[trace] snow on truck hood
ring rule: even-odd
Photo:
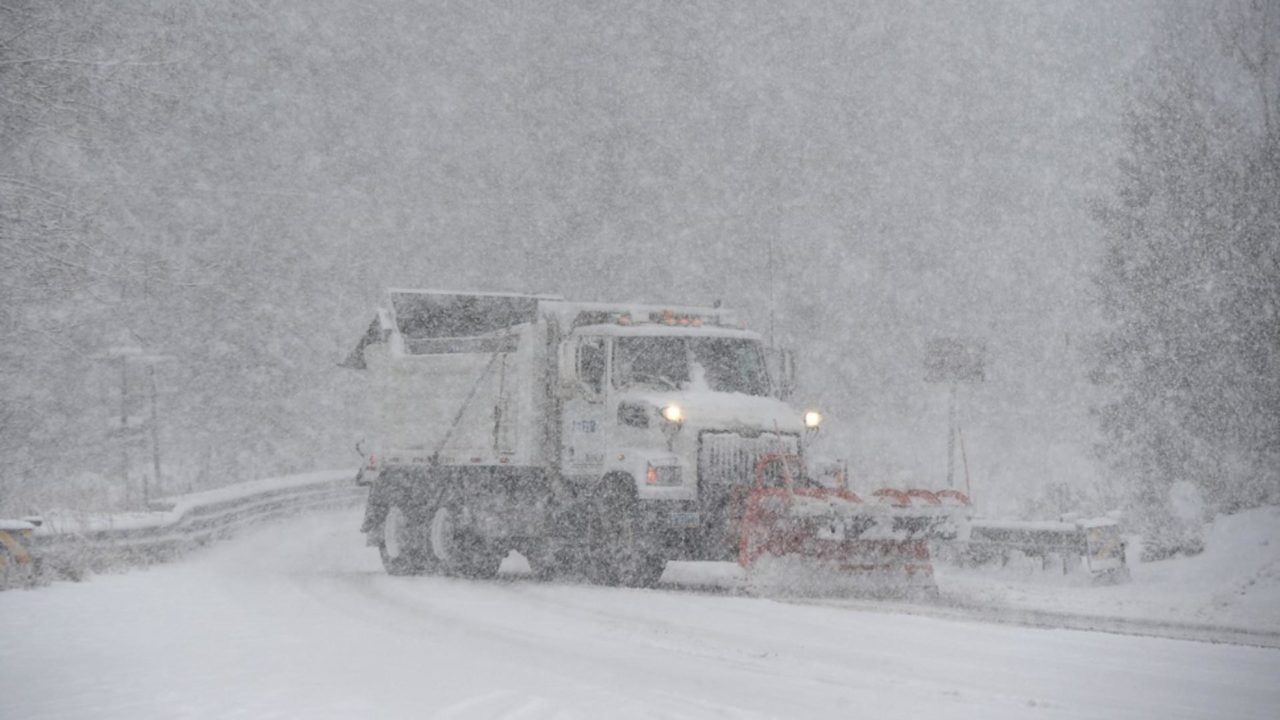
[[[706,391],[674,391],[670,392],[629,392],[621,396],[619,400],[648,403],[659,409],[670,404],[678,405],[684,412],[684,424],[694,427],[731,429],[738,427],[769,431],[776,430],[789,433],[801,433],[804,429],[802,412],[773,397],[754,396],[740,393],[725,393]]]

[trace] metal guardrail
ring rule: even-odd
[[[1036,521],[1005,521],[970,519],[965,535],[949,549],[952,560],[964,565],[980,565],[995,562],[1006,565],[1015,553],[1039,560],[1044,570],[1060,564],[1063,575],[1079,568],[1100,583],[1127,582],[1129,575],[1126,559],[1126,542],[1117,521],[1111,517],[1054,522]]]
[[[39,527],[24,529],[20,546],[30,556],[23,566],[11,561],[0,575],[0,589],[35,585],[61,579],[78,580],[88,573],[169,561],[190,550],[230,536],[244,527],[310,511],[351,507],[362,501],[367,489],[354,486],[354,471],[335,471],[251,482],[201,493],[170,498],[160,503],[165,509],[141,514],[89,517],[54,515],[45,518]]]

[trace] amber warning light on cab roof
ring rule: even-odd
[[[602,313],[592,312],[579,313],[575,326],[602,323],[613,323],[624,326],[652,324],[659,325],[689,327],[701,327],[705,325],[720,327],[734,327],[745,330],[745,323],[724,323],[719,315],[705,316],[686,312],[678,313],[669,309],[658,311],[652,311],[638,317],[629,312]]]

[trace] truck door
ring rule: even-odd
[[[573,393],[563,406],[563,454],[565,475],[580,477],[599,477],[603,471],[607,437],[605,392],[607,387],[608,347],[605,338],[600,336],[585,336],[578,338],[575,353],[576,384]]]

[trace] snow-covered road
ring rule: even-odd
[[[382,575],[375,552],[363,546],[358,511],[313,516],[260,528],[178,564],[0,595],[0,718],[376,718],[867,717],[894,718],[1207,718],[1280,716],[1280,650],[1061,630],[1047,630],[666,590],[642,591],[516,581],[479,583],[440,578],[393,578]]]

